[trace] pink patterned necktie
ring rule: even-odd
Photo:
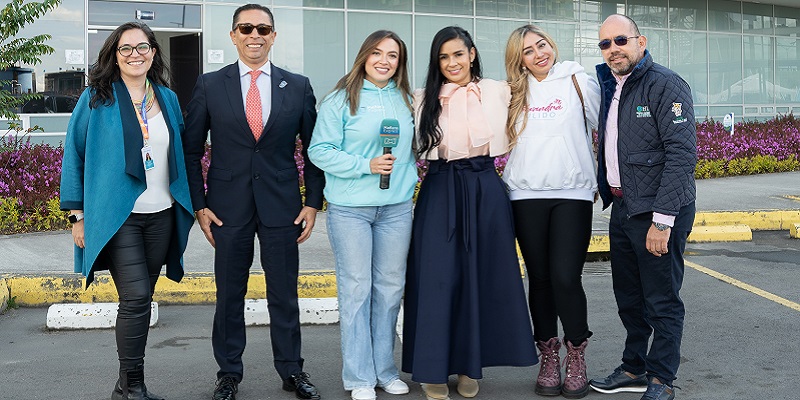
[[[256,141],[258,141],[261,135],[263,128],[263,122],[260,92],[256,84],[258,76],[262,73],[260,70],[249,71],[251,75],[251,83],[246,96],[246,118]]]

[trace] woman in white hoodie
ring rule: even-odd
[[[529,301],[536,343],[541,353],[541,363],[536,385],[536,394],[581,398],[589,392],[584,357],[587,340],[593,333],[588,329],[586,296],[580,279],[591,234],[592,205],[597,188],[590,126],[596,127],[600,100],[600,90],[597,81],[586,74],[582,65],[572,61],[557,62],[558,50],[551,36],[538,27],[527,25],[515,30],[508,39],[505,60],[507,74],[512,93],[508,121],[509,134],[513,146],[503,177],[510,189],[517,239],[530,276]],[[563,385],[561,379],[557,322],[560,317],[564,332],[566,376]]]

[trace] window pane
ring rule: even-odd
[[[744,44],[744,77],[742,84],[745,103],[752,104],[774,103],[774,82],[773,69],[774,61],[772,45],[772,38],[763,36],[744,36],[743,40]]]
[[[498,1],[478,1],[476,5],[476,13],[478,16],[501,17],[523,19],[530,19],[530,8],[528,0],[502,0]]]
[[[625,13],[624,0],[617,1],[601,0],[603,1],[593,0],[582,0],[581,5],[581,22],[588,23],[593,23],[600,24],[609,16],[616,13],[623,14]]]
[[[344,9],[344,0],[274,0],[273,3],[276,6],[305,6],[310,7],[333,8]]]
[[[232,44],[229,34],[231,30],[232,17],[237,5],[219,4],[210,5],[206,5],[204,17],[204,30],[202,39],[203,47],[202,58],[203,56],[203,67],[202,72],[209,72],[217,70],[228,64],[235,62],[238,58],[238,54],[236,49]],[[283,19],[278,15],[274,15],[276,21],[274,21],[278,29],[278,36],[276,40],[278,46],[283,39],[282,30],[285,23]],[[270,60],[274,57],[275,47],[274,45],[270,56]],[[209,53],[215,54],[217,57],[212,57],[209,64]],[[90,36],[90,44],[94,41]],[[98,36],[103,34],[102,30]]]
[[[284,37],[284,46],[274,50],[278,59],[278,51],[285,51],[285,57],[281,57],[284,62],[292,62],[297,65],[289,68],[294,71],[300,71],[310,78],[318,103],[322,98],[348,70],[345,59],[344,36],[344,12],[308,10],[291,10],[290,24],[298,31]]]
[[[773,12],[773,5],[757,4],[746,2],[742,2],[743,12],[743,29],[745,33],[773,34],[773,20],[772,16]]]
[[[708,74],[707,33],[672,32],[670,43],[670,68],[680,75],[691,86],[694,103],[708,103]]]
[[[411,15],[392,14],[356,13],[350,12],[347,17],[348,19],[348,45],[347,70],[351,68],[354,60],[365,38],[374,31],[382,29],[386,29],[394,31],[404,41],[409,52],[409,62],[410,57],[412,33],[411,24]]]
[[[599,25],[594,25],[580,24],[580,36],[578,36],[575,46],[576,52],[577,52],[575,61],[579,61],[590,75],[596,76],[596,65],[605,63],[598,47],[598,37]],[[580,56],[580,60],[576,58]]]
[[[667,28],[667,10],[666,3],[662,0],[630,0],[628,3],[628,10],[627,15],[633,19],[639,27]]]
[[[533,6],[532,14],[532,18],[543,20],[578,21],[579,0],[532,0],[531,2]]]
[[[775,17],[776,15],[775,23],[776,27],[775,30],[777,35],[788,36],[800,36],[800,8],[794,8],[775,6]]]
[[[776,38],[776,103],[800,103],[800,38]]]
[[[473,15],[473,0],[415,0],[416,7],[415,8],[415,12],[450,14]]]
[[[649,51],[654,62],[658,63],[665,66],[669,66],[669,53],[670,49],[669,34],[667,30],[646,29],[641,29],[641,34],[644,35],[647,39],[646,49]]]
[[[27,25],[17,34],[16,38],[28,38],[47,33],[53,37],[45,43],[54,48],[53,54],[41,56],[42,62],[34,66],[23,64],[0,70],[0,79],[11,81],[10,90],[13,94],[34,93],[44,93],[44,98],[31,100],[16,111],[26,113],[63,113],[72,111],[79,95],[81,94],[85,86],[84,22],[84,4],[82,0],[63,0],[59,7],[45,14],[39,19]],[[54,120],[52,124],[39,124],[48,132],[65,131],[61,123]],[[8,2],[3,1],[0,6],[5,6]]]
[[[679,29],[705,30],[707,25],[707,5],[705,0],[670,0],[669,4],[670,6],[669,12],[670,24],[670,28]]]
[[[738,121],[738,118],[744,114],[742,113],[743,107],[741,106],[735,106],[730,105],[726,106],[709,106],[709,118],[712,118],[716,120],[722,120],[726,114],[733,112]]]
[[[448,26],[459,26],[467,30],[472,34],[472,18],[447,17],[415,16],[415,29],[416,27],[413,55],[414,75],[413,82],[415,87],[422,87],[425,83],[429,60],[429,56],[432,39],[439,30]],[[481,61],[483,62],[482,49],[478,49],[481,56]]]
[[[742,103],[742,37],[738,35],[709,34],[709,41],[709,97],[708,104]]]
[[[473,37],[476,42],[476,46],[480,53],[483,72],[484,77],[499,80],[506,80],[505,65],[505,50],[508,38],[511,32],[515,29],[525,24],[525,22],[508,21],[498,20],[488,20],[478,19],[476,22],[476,30]]]
[[[709,31],[734,32],[741,32],[742,25],[741,2],[725,0],[709,0],[708,8],[709,8]]]
[[[412,0],[348,0],[347,5],[349,10],[357,9],[391,11],[412,11]]]
[[[187,28],[200,29],[201,6],[197,5],[128,2],[106,1],[97,1],[91,0],[89,4],[89,25],[112,26],[116,27],[126,22],[137,20],[137,12],[144,11],[153,11],[154,20],[140,20],[152,28]]]

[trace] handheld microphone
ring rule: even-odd
[[[394,119],[390,119],[386,118],[381,122],[380,133],[380,142],[383,149],[383,154],[391,154],[392,148],[397,146],[399,138],[399,129],[400,129],[398,120]],[[390,185],[390,175],[380,175],[380,189],[388,189]]]

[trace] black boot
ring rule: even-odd
[[[143,365],[140,365],[131,370],[120,370],[120,377],[116,384],[110,400],[164,400],[163,398],[147,391],[144,381]]]

